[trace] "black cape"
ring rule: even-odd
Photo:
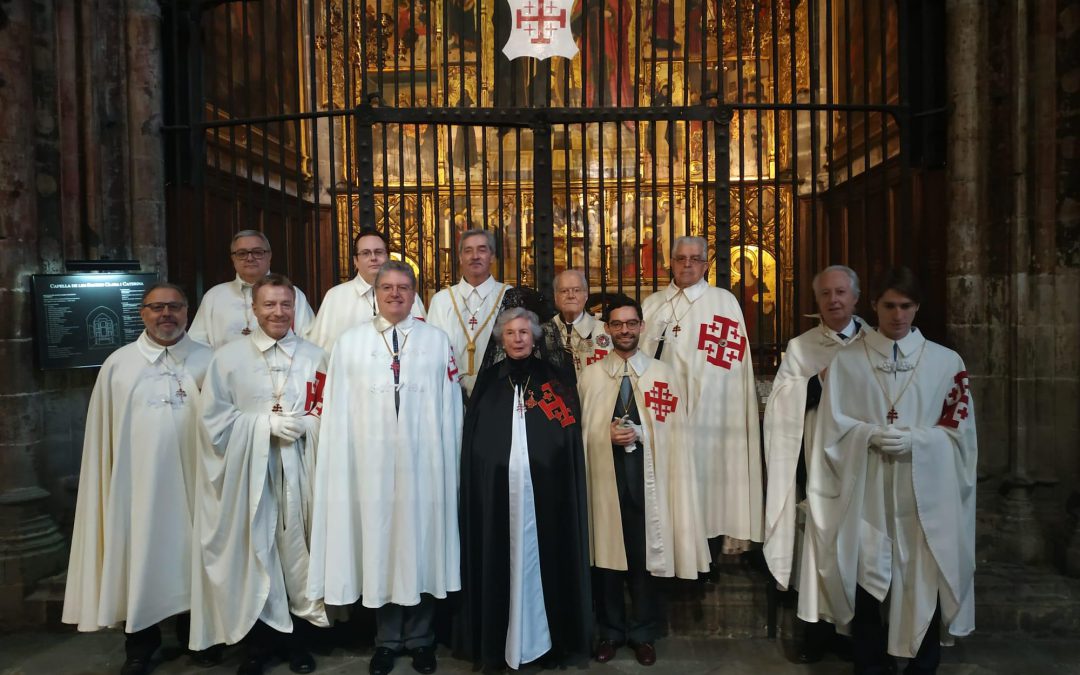
[[[512,431],[513,381],[529,382],[524,399],[542,400],[546,383],[563,404],[569,417],[560,417],[557,403],[531,406],[526,413],[530,469],[533,486],[542,584],[552,647],[545,659],[572,660],[587,659],[591,649],[592,619],[585,467],[577,396],[564,370],[531,356],[519,362],[508,358],[480,373],[465,419],[462,446],[459,514],[460,522],[462,589],[453,638],[455,652],[482,666],[503,667],[509,608],[510,579],[508,466]]]

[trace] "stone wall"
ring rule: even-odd
[[[1080,28],[1080,4],[1075,0],[987,3],[976,0],[952,0],[948,3],[949,107],[949,198],[948,331],[971,371],[979,424],[981,478],[1001,486],[1002,498],[979,506],[1000,511],[1000,528],[983,541],[985,558],[1036,563],[1055,561],[1072,527],[1060,527],[1067,495],[1080,477],[1080,301],[1080,267],[1077,262],[1077,194],[1076,91],[1078,85],[1076,35]],[[1033,491],[1042,492],[1040,504],[1051,498],[1059,510],[1045,518],[1030,499]]]
[[[24,623],[25,595],[40,578],[62,571],[65,567],[86,409],[96,370],[42,373],[34,365],[29,286],[31,274],[63,272],[64,259],[138,258],[146,271],[164,270],[163,164],[160,130],[160,10],[153,0],[100,0],[61,4],[46,0],[7,0],[0,2],[0,204],[0,380],[0,625]]]

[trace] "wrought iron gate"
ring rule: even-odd
[[[168,94],[166,110],[170,167],[170,254],[182,261],[171,274],[193,284],[197,292],[228,276],[224,252],[232,232],[249,226],[267,231],[275,247],[275,269],[289,273],[319,298],[328,286],[351,276],[350,238],[361,226],[374,225],[389,234],[392,250],[415,266],[425,298],[457,278],[456,235],[469,226],[494,230],[501,248],[495,276],[547,290],[559,269],[582,268],[595,292],[619,291],[641,297],[665,285],[671,244],[681,234],[705,235],[710,245],[709,278],[741,298],[759,361],[774,361],[780,344],[800,329],[799,315],[810,308],[808,271],[828,262],[849,262],[863,273],[897,259],[898,232],[909,219],[910,177],[904,158],[911,118],[904,85],[911,75],[904,47],[912,10],[893,0],[575,0],[569,19],[581,52],[573,59],[507,61],[500,51],[511,25],[506,0],[175,0],[164,3]]]

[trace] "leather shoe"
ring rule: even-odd
[[[392,671],[396,655],[395,651],[385,647],[377,647],[369,663],[369,671],[370,675],[386,675]]]
[[[420,673],[427,675],[435,672],[437,668],[436,654],[435,645],[418,647],[412,650],[412,665],[413,669]]]
[[[614,641],[603,639],[599,641],[595,654],[595,659],[601,663],[606,663],[610,661],[614,658],[617,646]]]
[[[630,643],[631,647],[634,651],[637,662],[644,666],[650,666],[656,663],[656,653],[654,645],[650,642],[644,642],[640,643]]]
[[[316,664],[312,655],[306,649],[292,649],[289,654],[289,668],[291,672],[301,674],[307,674],[313,672],[316,668]]]
[[[823,658],[823,650],[820,646],[804,640],[798,646],[796,657],[798,662],[804,664],[810,664],[818,662]]]
[[[138,657],[131,657],[126,660],[120,671],[120,675],[145,675],[149,670],[149,659]]]
[[[194,665],[203,668],[210,668],[220,664],[223,658],[223,645],[215,645],[205,649],[191,652],[191,660]]]
[[[262,675],[264,660],[258,656],[247,656],[240,664],[237,669],[237,675]]]

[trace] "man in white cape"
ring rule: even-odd
[[[641,306],[628,298],[614,301],[606,310],[606,327],[614,342],[612,354],[585,368],[578,383],[582,404],[590,518],[589,526],[599,640],[595,658],[602,663],[612,659],[618,646],[628,642],[640,664],[651,665],[657,660],[654,645],[663,623],[660,593],[654,577],[697,578],[698,573],[709,571],[709,551],[698,508],[692,455],[684,444],[686,399],[671,368],[640,351],[637,346],[643,329]],[[634,617],[628,625],[624,600],[624,587],[629,589]]]
[[[201,404],[203,432],[198,479],[196,530],[198,541],[193,553],[191,649],[201,650],[217,644],[233,644],[248,636],[246,654],[238,672],[257,675],[275,652],[287,659],[293,672],[308,673],[316,668],[297,623],[329,626],[322,601],[306,598],[312,482],[326,360],[325,352],[292,332],[294,291],[288,278],[272,273],[255,282],[253,290],[255,329],[249,337],[232,342],[216,351],[206,377]]]
[[[805,471],[811,462],[803,458],[803,449],[809,452],[812,446],[814,425],[821,392],[821,376],[840,348],[864,336],[863,321],[853,315],[859,295],[859,280],[852,268],[834,264],[815,275],[812,285],[821,323],[789,341],[771,390],[764,417],[764,441],[767,472],[764,555],[769,568],[780,589],[800,588],[799,567],[810,570],[809,581],[813,582],[816,562],[812,546],[804,546],[802,522],[804,518]],[[829,633],[830,623],[820,622],[802,626],[798,649],[799,662],[809,663],[819,661],[825,647],[832,637]]]
[[[587,312],[585,307],[589,294],[589,284],[584,273],[577,269],[567,269],[556,276],[554,281],[555,305],[558,312],[549,322],[561,339],[563,346],[572,358],[575,374],[579,376],[585,367],[602,359],[613,350],[611,338],[605,331],[603,322],[599,321]]]
[[[975,504],[977,448],[973,402],[965,365],[957,353],[930,341],[911,325],[920,302],[919,284],[909,269],[893,270],[879,286],[882,291],[874,304],[879,326],[858,343],[842,348],[828,367],[818,414],[809,472],[807,537],[812,537],[817,557],[816,593],[799,593],[799,617],[809,622],[824,619],[838,625],[851,624],[856,674],[885,672],[891,655],[909,658],[905,674],[935,673],[940,657],[940,641],[969,634],[974,628]]]
[[[272,254],[269,239],[259,230],[243,230],[236,233],[231,242],[230,255],[236,274],[235,279],[214,286],[205,293],[200,303],[189,332],[191,338],[216,350],[229,342],[251,335],[256,324],[252,309],[252,287],[260,279],[270,273]],[[296,296],[293,329],[297,335],[304,335],[314,318],[314,314],[303,292],[294,286]]]
[[[693,448],[698,490],[706,535],[711,539],[724,535],[723,552],[729,555],[746,551],[751,541],[763,541],[762,467],[757,396],[750,351],[742,311],[734,296],[726,290],[709,285],[703,277],[709,261],[706,241],[698,236],[677,238],[671,254],[672,284],[649,297],[642,303],[646,324],[642,349],[673,368],[680,388],[686,395],[688,422],[687,443]]]
[[[369,665],[370,673],[381,675],[392,670],[396,655],[410,650],[414,669],[427,674],[435,671],[434,600],[460,589],[458,510],[458,471],[462,423],[462,402],[457,367],[447,334],[409,315],[417,285],[413,269],[401,261],[388,261],[376,276],[375,284],[380,315],[374,320],[346,331],[339,339],[328,369],[322,436],[318,451],[308,596],[334,606],[346,606],[360,599],[365,607],[376,608],[376,651]]]
[[[74,527],[62,618],[82,631],[93,631],[123,623],[126,641],[123,675],[140,675],[148,671],[153,654],[161,644],[160,621],[190,611],[190,559],[199,392],[212,352],[186,335],[187,298],[178,286],[158,282],[144,292],[139,313],[146,328],[136,341],[118,349],[106,359],[98,375],[88,409]],[[184,616],[177,633],[186,632]]]
[[[353,240],[353,261],[358,273],[353,279],[332,288],[325,295],[318,312],[305,337],[309,341],[321,347],[330,355],[339,336],[353,326],[372,321],[379,313],[373,283],[378,270],[388,259],[389,248],[385,236],[376,228],[362,228]],[[411,316],[422,320],[425,314],[422,300],[417,296],[411,309]]]
[[[459,283],[440,291],[432,298],[428,314],[428,323],[441,329],[449,336],[454,352],[461,361],[461,382],[467,398],[471,393],[482,361],[490,341],[495,319],[509,285],[496,281],[489,271],[495,256],[495,237],[489,230],[471,229],[462,233],[458,244],[459,261],[463,276]]]

